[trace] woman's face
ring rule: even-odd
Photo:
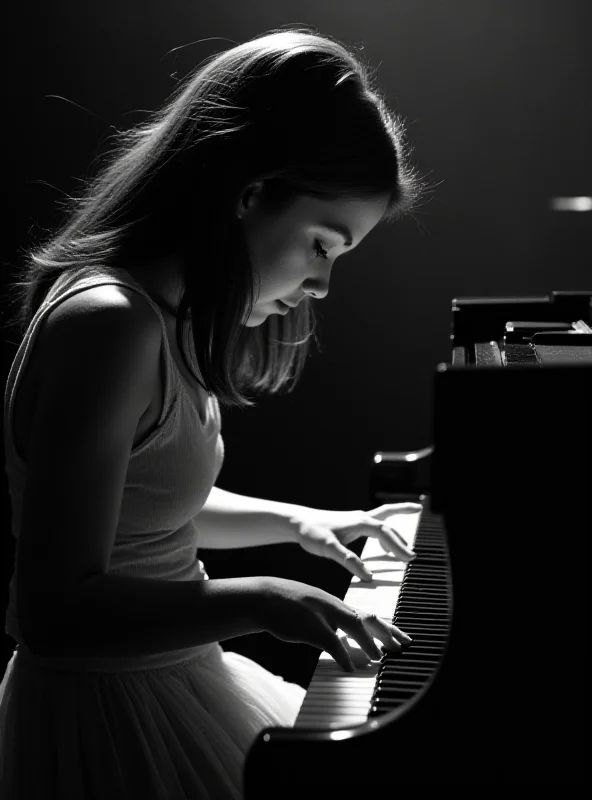
[[[277,301],[295,306],[307,295],[317,299],[324,298],[328,293],[332,267],[336,258],[354,249],[380,221],[387,208],[389,197],[385,194],[371,200],[343,199],[332,201],[301,196],[289,207],[277,213],[263,208],[260,203],[261,183],[256,183],[243,194],[236,213],[241,216],[246,246],[255,274],[261,281],[260,292],[245,323],[246,327],[254,327],[263,323],[269,314],[285,314],[288,310]],[[331,230],[331,226],[343,231]]]

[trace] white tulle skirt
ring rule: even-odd
[[[286,681],[236,652],[225,651],[216,643],[147,659],[107,659],[99,669],[72,669],[72,660],[39,659],[19,644],[8,665],[0,689],[0,799],[7,800],[237,800],[242,797],[243,771],[247,752],[261,730],[269,726],[293,727],[306,692],[301,686]]]

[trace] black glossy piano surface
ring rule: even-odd
[[[425,492],[426,521],[442,530],[449,583],[450,612],[435,636],[446,630],[446,640],[429,681],[406,695],[391,684],[394,705],[383,713],[369,713],[366,723],[348,728],[320,730],[270,728],[260,734],[248,754],[245,772],[246,800],[296,796],[354,798],[381,790],[396,793],[401,785],[556,786],[589,785],[587,732],[590,718],[588,619],[589,541],[591,532],[592,462],[592,361],[585,356],[586,341],[568,335],[552,348],[566,347],[565,358],[504,362],[510,320],[590,323],[590,292],[535,298],[454,301],[455,318],[451,337],[455,363],[437,365],[434,377],[433,444],[414,459],[396,454],[375,454],[371,468],[370,504],[400,500],[401,493]],[[403,627],[421,618],[421,601],[411,613],[401,588],[394,620]],[[416,579],[408,573],[409,598],[421,596],[421,557],[418,553]],[[533,332],[524,324],[522,345],[534,349]],[[502,358],[498,360],[485,346],[494,342]]]

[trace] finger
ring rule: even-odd
[[[416,556],[413,552],[402,535],[390,524],[380,520],[369,518],[365,523],[376,529],[376,533],[373,532],[368,534],[377,537],[384,548],[388,551],[393,550],[398,553],[406,553],[411,556]],[[388,518],[392,518],[392,513]]]
[[[331,643],[324,648],[342,668],[345,672],[354,672],[356,669],[354,662],[350,655],[344,642],[340,636],[332,635]]]
[[[378,536],[380,542],[384,549],[391,552],[401,560],[408,562],[414,560],[416,556],[412,549],[408,547],[403,538],[399,533],[385,524],[381,524]]]
[[[423,505],[418,503],[408,502],[403,502],[405,503],[396,504],[395,512],[396,514],[403,513],[407,514],[412,513],[416,513],[423,510]]]
[[[412,552],[402,534],[389,524],[387,523],[381,523],[381,529],[387,533],[389,538],[394,544],[400,548],[409,552]]]
[[[411,637],[396,626],[386,622],[375,615],[368,615],[365,621],[375,636],[384,644],[387,651],[396,652],[401,652],[403,646],[409,645],[412,641]]]
[[[343,631],[340,631],[339,636],[356,668],[368,666],[368,665],[372,660],[360,646],[357,641]]]
[[[396,626],[390,624],[390,630],[394,638],[402,644],[407,645],[413,641],[411,637],[406,633]]]
[[[361,581],[368,582],[372,580],[372,574],[365,566],[359,557],[352,551],[345,547],[337,540],[336,540],[329,545],[330,551],[328,555],[343,566],[355,576],[359,577]]]
[[[392,515],[401,514],[408,514],[417,513],[423,510],[423,505],[419,503],[407,502],[391,504],[386,504],[369,512],[366,512],[378,518],[385,518]]]
[[[310,636],[307,640],[313,646],[318,647],[326,652],[341,666],[344,671],[349,672],[355,671],[355,665],[350,656],[346,647],[339,637],[325,619],[319,619],[320,626],[320,630],[316,631],[314,636]]]
[[[364,619],[354,609],[352,618],[348,621],[347,634],[357,642],[371,660],[380,660],[383,654],[380,648],[376,643],[373,636],[368,628],[366,628],[366,624],[371,624],[377,619],[375,615],[365,615]]]

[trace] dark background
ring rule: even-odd
[[[375,0],[254,2],[246,5],[224,0],[211,4],[170,0],[166,4],[136,0],[81,4],[72,0],[30,3],[13,14],[3,47],[3,205],[2,290],[21,249],[60,220],[55,200],[74,193],[114,127],[123,128],[143,118],[142,111],[161,105],[180,79],[206,57],[282,24],[308,24],[349,44],[364,44],[363,56],[375,68],[390,105],[405,116],[419,169],[437,185],[433,198],[411,219],[390,228],[376,228],[355,252],[335,264],[329,296],[317,308],[322,352],[312,351],[304,376],[293,395],[262,399],[254,410],[224,412],[222,432],[227,456],[217,485],[230,491],[321,508],[370,509],[368,483],[374,451],[416,449],[432,443],[432,377],[437,363],[450,360],[450,309],[453,296],[546,294],[554,290],[590,290],[591,213],[554,212],[549,206],[552,196],[592,196],[591,111],[591,4],[583,0]],[[250,550],[246,561],[227,561],[228,554],[202,552],[210,577],[269,567],[271,571],[345,589],[350,574],[326,561],[314,578],[296,545]],[[270,655],[274,642],[246,639],[232,645],[288,677],[297,678],[287,660],[305,656],[307,648],[285,645]],[[2,472],[2,602],[5,609],[14,553],[7,480]],[[8,331],[3,340],[3,386],[20,340]],[[13,639],[3,636],[3,667],[14,650]]]

